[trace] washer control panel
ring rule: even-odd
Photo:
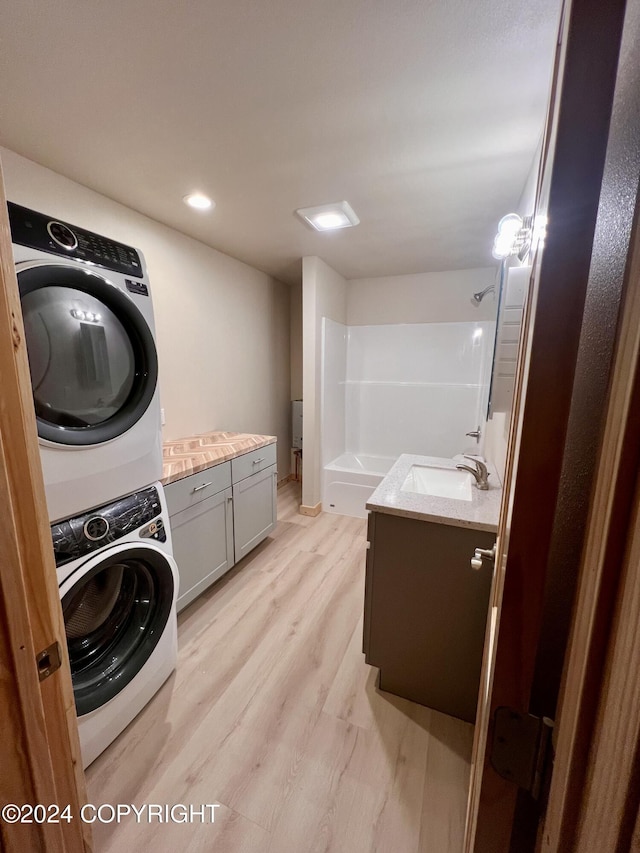
[[[58,255],[88,261],[105,268],[139,278],[143,277],[141,257],[134,248],[13,203],[8,201],[8,208],[12,238],[14,243]]]
[[[57,568],[114,542],[126,535],[138,530],[140,537],[165,542],[167,537],[163,521],[160,515],[162,510],[158,490],[154,487],[149,487],[117,501],[76,517],[50,525]]]

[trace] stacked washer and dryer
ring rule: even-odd
[[[136,249],[9,202],[11,231],[25,330],[40,450],[78,719],[83,765],[88,766],[146,705],[175,668],[177,653],[176,605],[179,577],[172,553],[167,508],[161,484],[162,445],[153,308],[144,259]]]

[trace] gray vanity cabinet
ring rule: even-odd
[[[173,549],[180,576],[179,592],[177,605],[179,612],[234,565],[233,516],[230,464],[227,462],[165,486],[165,492],[169,510]]]
[[[495,541],[495,533],[429,522],[373,511],[369,517],[368,546],[365,583],[364,648],[367,663],[379,668],[381,689],[470,722],[475,720],[493,565],[485,560],[481,570],[471,569],[470,561],[476,547],[490,549]]]
[[[272,532],[276,526],[277,507],[276,502],[277,477],[276,460],[276,444],[243,455],[232,460],[233,501],[234,509],[234,550],[236,563],[240,560]]]

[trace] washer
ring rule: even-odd
[[[173,558],[167,508],[160,482],[109,504],[51,526],[79,728],[83,764],[86,768],[123,730],[147,704],[175,669],[177,657],[176,603],[179,581],[177,566]]]
[[[157,383],[158,368],[152,301],[144,259],[136,249],[9,202],[9,214],[28,354],[50,522],[66,518],[160,480],[162,468],[160,406]]]

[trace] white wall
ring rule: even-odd
[[[322,321],[321,390],[321,467],[345,452],[346,446],[346,411],[345,380],[347,372],[347,343],[348,327],[325,316]]]
[[[497,264],[486,268],[349,280],[347,286],[347,322],[349,326],[384,324],[452,322],[494,320],[497,312],[497,303],[492,294],[488,294],[479,306],[471,305],[472,294],[496,282]]]
[[[321,399],[321,372],[322,318],[327,317],[339,323],[346,323],[347,303],[347,287],[345,279],[318,257],[305,257],[303,261],[303,393],[303,468],[302,505],[313,508],[321,502],[321,425],[320,421]]]
[[[303,388],[302,369],[303,357],[302,352],[303,344],[302,321],[302,282],[290,286],[290,347],[291,369],[291,385],[290,392],[291,400],[297,400],[302,399]]]
[[[279,446],[279,475],[286,476],[290,468],[290,296],[288,286],[259,271],[5,149],[0,149],[8,199],[141,249],[148,266],[154,304],[159,361],[161,403],[166,412],[165,440],[217,429],[278,435]]]

